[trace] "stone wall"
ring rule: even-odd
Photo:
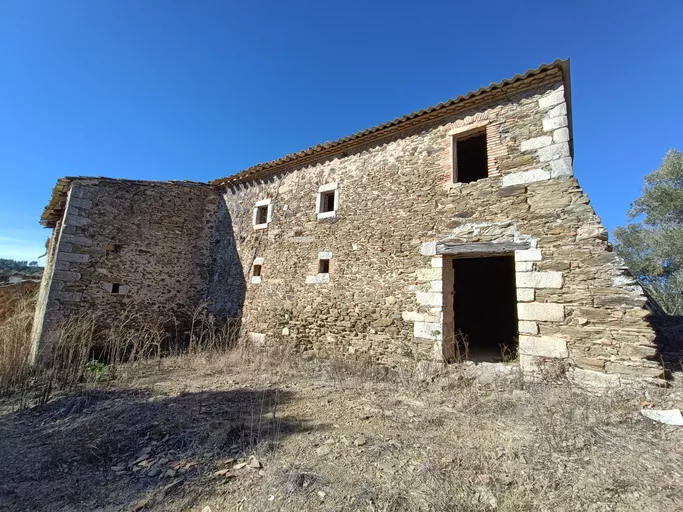
[[[573,174],[566,99],[561,81],[539,84],[532,90],[510,92],[505,101],[454,115],[450,119],[307,166],[289,169],[267,179],[249,181],[224,190],[247,285],[243,325],[256,343],[288,343],[323,354],[365,354],[388,363],[407,357],[416,359],[442,357],[444,331],[443,258],[436,249],[439,242],[470,243],[523,243],[527,249],[516,251],[520,363],[525,372],[533,372],[548,359],[566,363],[572,379],[596,386],[616,386],[634,376],[658,377],[662,370],[655,361],[654,333],[647,322],[642,292],[611,251],[603,228]],[[487,132],[488,178],[466,184],[452,184],[452,137],[484,126]],[[332,190],[337,194],[338,205],[335,213],[320,213],[319,193]],[[255,205],[267,206],[268,222],[255,225]],[[319,257],[330,258],[330,275],[318,273]],[[261,276],[252,279],[249,271],[254,259],[261,265]]]
[[[49,353],[50,343],[49,330],[55,322],[74,312],[81,311],[96,312],[102,319],[115,318],[127,309],[139,317],[140,321],[162,321],[184,315],[209,296],[209,287],[222,300],[217,312],[223,314],[239,314],[239,308],[228,308],[227,304],[239,304],[240,279],[233,274],[229,285],[217,282],[219,274],[224,274],[235,266],[236,254],[224,204],[217,192],[207,185],[184,182],[154,182],[99,179],[76,179],[71,184],[63,216],[54,232],[35,323],[34,344],[45,355]]]

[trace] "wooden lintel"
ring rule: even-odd
[[[446,241],[436,244],[436,254],[447,255],[491,255],[508,253],[512,253],[517,250],[525,250],[530,248],[529,242],[487,242],[463,244],[464,243],[450,243]]]

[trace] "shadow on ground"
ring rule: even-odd
[[[218,469],[231,467],[235,458],[275,450],[284,437],[310,428],[292,418],[278,417],[278,407],[292,399],[292,393],[274,388],[260,389],[239,389],[216,392],[189,393],[171,397],[155,395],[143,390],[94,391],[61,398],[44,406],[9,414],[0,419],[0,510],[129,510],[131,505],[180,480],[184,483],[212,478]]]

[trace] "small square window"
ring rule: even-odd
[[[252,272],[252,276],[255,277],[260,277],[261,275],[262,265],[260,264],[254,264],[253,267]]]
[[[488,177],[488,162],[487,151],[486,130],[453,137],[453,182],[470,183]]]
[[[328,259],[319,259],[319,268],[318,273],[321,274],[329,274],[329,270],[330,260]]]
[[[120,294],[121,288],[121,287],[120,283],[113,283],[111,289],[111,293],[114,294]]]
[[[268,207],[269,206],[266,205],[257,207],[256,216],[256,224],[267,224],[268,220]]]
[[[330,191],[321,193],[320,202],[320,213],[331,212],[336,210],[335,205],[335,191],[334,190]]]

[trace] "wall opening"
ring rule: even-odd
[[[444,324],[444,356],[451,361],[467,358],[476,362],[502,362],[516,357],[517,343],[517,309],[514,255],[467,258],[453,258],[451,264],[452,274],[448,280],[444,274],[444,285],[452,286],[452,306],[445,309],[452,318],[448,327]]]
[[[335,191],[334,190],[330,191],[321,193],[320,202],[320,212],[318,213],[323,213],[335,211]]]
[[[329,268],[330,260],[328,259],[319,259],[319,268],[318,273],[323,274],[329,274]]]
[[[461,138],[454,138],[453,142],[454,148],[454,170],[453,177],[455,182],[468,183],[488,177],[488,162],[487,153],[486,132],[484,131],[467,135]]]
[[[121,290],[121,286],[120,283],[112,283],[111,289],[111,293],[114,294],[120,294]]]
[[[268,207],[269,206],[265,205],[263,206],[259,206],[257,207],[256,218],[256,224],[267,224],[268,222]]]
[[[262,266],[261,264],[254,264],[252,270],[252,276],[255,277],[259,277],[261,276],[261,272]]]

